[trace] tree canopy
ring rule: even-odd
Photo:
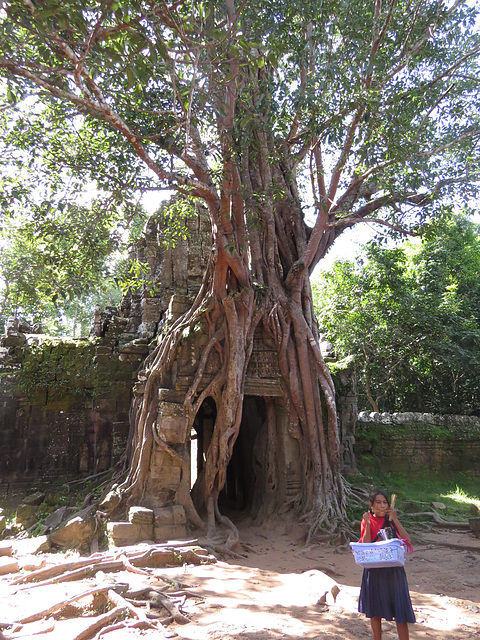
[[[173,187],[207,199],[215,196],[225,176],[226,132],[231,136],[228,145],[229,162],[240,163],[244,141],[255,138],[257,128],[273,132],[273,148],[263,150],[257,139],[257,152],[282,158],[286,170],[296,173],[301,166],[306,168],[305,191],[314,191],[306,201],[298,192],[303,214],[316,224],[302,259],[314,265],[325,226],[332,227],[327,244],[343,229],[369,216],[394,226],[407,223],[415,229],[421,215],[408,215],[413,208],[423,210],[440,197],[469,198],[478,181],[478,69],[479,37],[475,29],[476,10],[465,2],[375,2],[371,0],[282,3],[259,1],[235,6],[235,2],[76,2],[50,0],[35,3],[19,0],[3,3],[0,31],[0,68],[7,83],[5,100],[19,107],[19,114],[10,125],[10,142],[41,151],[50,175],[66,168],[96,180],[111,191]],[[271,182],[260,190],[241,190],[253,218],[257,204],[276,188]]]
[[[217,502],[241,422],[244,383],[256,329],[261,328],[275,342],[291,434],[298,443],[304,474],[299,493],[293,501],[314,530],[321,528],[338,534],[345,511],[333,383],[320,352],[308,276],[343,230],[368,220],[394,231],[414,232],[447,201],[464,202],[478,190],[480,123],[478,10],[463,0],[299,0],[293,3],[270,0],[200,0],[164,2],[153,0],[62,0],[7,0],[0,11],[0,74],[16,117],[5,123],[12,146],[41,150],[45,166],[62,166],[61,176],[92,180],[123,198],[149,189],[171,189],[206,203],[212,231],[212,252],[200,291],[191,308],[163,334],[147,362],[145,393],[134,404],[130,466],[123,488],[132,500],[145,495],[152,451],[165,445],[152,430],[157,413],[158,389],[172,384],[172,364],[184,332],[200,325],[207,327],[208,343],[184,402],[192,423],[204,399],[211,396],[217,407],[215,427],[197,488],[196,508],[206,508],[210,534],[221,519]],[[210,349],[219,353],[223,365],[204,389],[200,385]],[[182,485],[175,498],[184,505],[191,521],[199,522],[189,491]],[[7,179],[4,202],[19,195]],[[268,468],[264,478],[274,478],[276,468]],[[180,454],[168,450],[183,465]]]
[[[63,335],[73,333],[77,337],[77,329],[83,337],[88,334],[95,304],[119,304],[122,287],[138,286],[138,279],[127,271],[133,267],[126,256],[126,248],[134,236],[125,229],[125,216],[130,223],[132,217],[111,204],[107,207],[102,202],[94,202],[88,207],[71,202],[43,200],[35,206],[16,212],[16,216],[6,216],[0,231],[0,327],[9,316],[19,317],[31,324],[41,324],[43,332]],[[135,212],[136,222],[147,217],[141,209]]]
[[[356,261],[336,262],[330,272],[322,272],[315,284],[315,304],[321,326],[333,342],[340,356],[355,355],[359,377],[359,403],[362,409],[389,411],[427,411],[437,413],[469,414],[478,410],[480,399],[480,281],[480,227],[467,216],[450,214],[427,233],[420,244],[404,243],[396,248],[387,248],[372,244],[366,248],[365,255]]]

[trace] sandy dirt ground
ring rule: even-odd
[[[18,620],[76,593],[80,593],[103,581],[128,581],[130,588],[150,583],[165,584],[165,580],[176,585],[182,594],[181,609],[190,621],[185,624],[171,624],[164,630],[117,629],[95,637],[110,640],[141,638],[177,638],[185,640],[268,640],[331,639],[358,640],[370,638],[369,623],[356,609],[362,570],[355,564],[351,551],[317,544],[305,548],[300,531],[280,520],[260,528],[244,525],[240,529],[244,557],[208,565],[155,569],[150,578],[126,572],[100,575],[82,581],[41,587],[21,588],[11,584],[12,575],[0,578],[0,622]],[[471,640],[480,637],[480,539],[467,532],[451,531],[447,533],[424,533],[413,538],[416,553],[407,559],[406,569],[417,622],[409,627],[412,640]],[[85,616],[63,620],[45,619],[26,625],[15,633],[5,629],[6,638],[43,638],[47,640],[69,640],[78,637],[91,620]],[[395,623],[384,622],[384,640],[396,638]],[[331,591],[335,583],[340,589],[334,602]]]

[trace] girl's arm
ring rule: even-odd
[[[396,509],[390,508],[388,512],[389,517],[390,521],[394,524],[400,538],[410,541],[410,537],[406,530],[400,522],[398,518]]]
[[[365,543],[371,543],[371,536],[370,521],[369,512],[365,512],[362,518],[361,529],[362,534],[360,542]]]

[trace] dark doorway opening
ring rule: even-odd
[[[250,515],[252,511],[252,505],[262,500],[258,493],[262,491],[263,485],[261,479],[257,477],[263,468],[262,462],[264,455],[265,438],[260,436],[265,432],[267,417],[267,410],[264,398],[257,396],[244,396],[242,419],[238,436],[233,448],[232,455],[227,469],[225,485],[219,496],[219,506],[221,511],[233,518],[240,515]],[[190,444],[192,497],[195,503],[195,495],[196,483],[205,464],[206,454],[210,445],[216,418],[216,406],[214,401],[211,397],[207,397],[202,404],[195,418],[193,425]]]
[[[219,507],[230,512],[250,512],[253,500],[256,482],[256,466],[254,462],[255,454],[255,444],[258,436],[265,424],[266,416],[266,408],[264,398],[257,396],[245,396],[243,405],[242,420],[238,436],[233,448],[231,459],[227,468],[226,483],[219,497]]]

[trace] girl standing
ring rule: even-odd
[[[399,640],[409,640],[409,634],[408,623],[416,622],[410,598],[406,575],[403,567],[387,567],[381,568],[364,569],[359,600],[358,610],[370,618],[373,640],[381,640],[382,635],[381,618],[391,621],[395,619]],[[364,514],[361,523],[361,535],[360,542],[367,543],[376,542],[381,539],[379,533],[381,529],[389,528],[393,529],[395,536],[409,542],[410,538],[398,519],[396,510],[391,507],[386,493],[376,489],[369,497],[369,511]]]

